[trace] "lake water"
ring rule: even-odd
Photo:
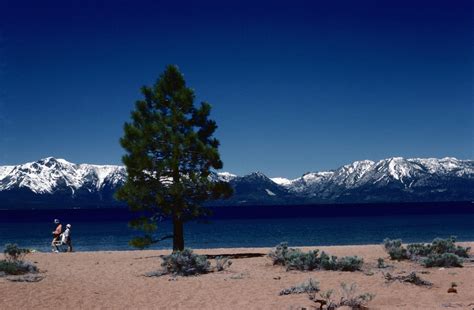
[[[408,212],[412,214],[397,214],[393,212],[380,212],[376,215],[361,214],[344,216],[347,212],[330,212],[326,214],[302,207],[287,206],[277,210],[273,207],[254,207],[259,209],[252,213],[249,209],[222,213],[208,220],[185,223],[185,241],[187,247],[196,248],[245,247],[272,247],[285,240],[291,246],[345,245],[352,244],[381,244],[384,238],[400,238],[406,242],[427,242],[437,237],[457,236],[459,241],[474,241],[474,213],[469,206],[460,213],[454,207],[444,212]],[[55,217],[63,218],[63,223],[72,223],[73,243],[75,251],[115,250],[131,250],[127,243],[137,232],[129,228],[126,221],[129,214],[119,210],[96,211],[80,210],[63,210],[61,211],[22,211],[21,216],[15,213],[0,211],[0,251],[6,243],[17,243],[20,247],[32,248],[41,251],[50,251],[51,231],[55,228],[51,220]],[[164,235],[171,231],[171,223],[165,221],[160,226],[159,233]],[[171,241],[167,240],[155,245],[151,249],[171,248]],[[228,216],[233,212],[242,216]]]

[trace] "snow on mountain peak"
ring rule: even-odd
[[[13,170],[15,166],[0,166],[0,181],[5,177]]]
[[[268,177],[263,173],[259,171],[255,172],[253,172],[244,176],[247,178],[260,178],[267,179]]]
[[[219,172],[217,173],[219,180],[223,181],[228,182],[236,178],[237,176],[237,175],[227,172]]]
[[[283,186],[287,186],[291,185],[292,180],[286,179],[288,178],[277,177],[273,177],[275,178],[271,178],[272,181],[279,185]]]
[[[410,188],[420,182],[419,184],[424,184],[425,180],[432,177],[435,174],[441,177],[449,177],[449,176],[474,178],[474,162],[470,160],[465,161],[461,161],[455,158],[450,158],[436,159],[432,158],[426,159],[406,159],[402,157],[392,157],[376,162],[369,160],[356,161],[332,171],[307,173],[298,179],[292,180],[285,185],[290,191],[297,192],[321,192],[330,191],[335,186],[347,189],[353,189],[368,185],[385,186],[390,183],[396,182],[403,188]]]

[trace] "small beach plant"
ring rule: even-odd
[[[319,309],[323,309],[324,306],[326,310],[333,310],[337,309],[338,306],[333,296],[334,296],[334,290],[330,289],[319,294],[320,298],[316,298],[316,294],[308,294],[309,299],[313,301],[314,302],[319,304]]]
[[[6,244],[4,251],[5,259],[0,261],[0,272],[9,275],[20,275],[30,273],[35,273],[38,271],[37,267],[33,264],[29,262],[23,260],[26,254],[30,252],[28,249],[19,248],[16,244]]]
[[[217,256],[215,259],[216,264],[214,268],[211,268],[211,264],[206,255],[199,255],[194,253],[193,250],[187,248],[182,251],[175,251],[168,255],[163,256],[161,265],[162,269],[143,274],[148,277],[157,277],[165,275],[180,276],[190,276],[209,273],[215,271],[222,271],[231,266],[232,262],[228,257]]]
[[[402,242],[401,239],[392,240],[387,238],[385,239],[384,240],[384,247],[387,252],[392,260],[402,260],[407,259],[409,258],[407,250],[402,246]]]
[[[344,256],[346,257],[337,258],[336,261],[336,270],[345,271],[355,271],[360,270],[363,264],[363,259],[359,257],[355,256]]]
[[[273,250],[267,255],[272,259],[273,265],[285,265],[290,251],[295,251],[295,249],[292,249],[288,248],[288,243],[284,242],[282,242],[276,246],[274,250]]]
[[[308,280],[295,286],[281,290],[279,294],[281,297],[281,295],[300,294],[305,293],[309,294],[313,294],[320,291],[319,285],[319,281],[313,278],[309,278]]]
[[[408,276],[402,276],[403,281],[417,285],[428,286],[432,286],[432,283],[419,277],[415,272],[411,272]]]
[[[337,257],[335,256],[330,256],[324,252],[322,252],[320,256],[320,260],[321,268],[325,270],[337,270]]]
[[[356,256],[348,256],[339,258],[336,256],[329,256],[323,251],[320,256],[320,263],[321,269],[328,270],[352,271],[360,270],[363,264],[363,259]]]
[[[387,268],[387,264],[386,266],[385,262],[383,258],[378,258],[377,261],[377,268],[381,269],[383,268]]]
[[[25,256],[27,254],[31,252],[28,249],[20,248],[15,244],[6,244],[5,247],[4,252],[5,258],[9,261],[17,261],[22,260]]]
[[[402,282],[409,283],[419,286],[428,286],[428,287],[432,286],[432,283],[428,281],[423,279],[414,272],[409,273],[411,274],[405,275],[393,276],[392,274],[387,272],[384,275],[385,280],[388,282],[398,281]]]
[[[360,309],[373,299],[375,295],[371,293],[365,293],[359,294],[357,291],[357,284],[355,283],[349,284],[345,283],[341,283],[341,299],[338,306],[347,306],[353,309]]]
[[[225,257],[217,256],[215,259],[215,264],[216,262],[215,269],[218,271],[222,271],[226,269],[232,265],[232,261],[227,257]]]
[[[357,285],[354,283],[351,284],[341,283],[340,292],[340,297],[338,302],[334,296],[335,291],[333,289],[320,293],[320,298],[317,298],[315,294],[308,294],[310,300],[317,304],[319,309],[334,310],[344,306],[354,310],[369,309],[365,306],[375,297],[375,294],[369,293],[363,293],[361,294],[357,292]]]
[[[425,266],[426,267],[462,267],[463,265],[463,260],[458,255],[451,253],[444,253],[442,254],[431,254],[421,260],[421,264]]]
[[[456,240],[456,237],[452,236],[449,238],[445,239],[437,238],[432,241],[431,248],[431,253],[433,254],[437,254],[452,253],[460,257],[464,257],[465,258],[469,257],[469,252],[471,248],[469,247],[465,247],[459,246],[455,244]]]
[[[406,248],[408,253],[409,257],[413,259],[415,257],[421,257],[426,256],[430,254],[432,250],[430,245],[428,244],[415,243],[413,244],[408,244]]]

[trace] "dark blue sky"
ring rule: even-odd
[[[118,143],[124,121],[128,120],[135,101],[140,98],[139,86],[152,84],[167,64],[177,64],[200,99],[213,104],[212,116],[218,123],[217,137],[221,140],[221,152],[225,170],[240,174],[258,170],[270,176],[296,177],[307,171],[330,169],[355,160],[384,158],[393,156],[473,158],[473,49],[473,1],[286,1],[286,5],[277,2],[235,1],[231,4],[205,2],[157,1],[0,1],[0,164],[15,164],[50,156],[60,157],[75,162],[119,164],[123,152]]]

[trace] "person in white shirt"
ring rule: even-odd
[[[62,235],[62,244],[66,244],[68,248],[67,252],[72,252],[72,248],[71,233],[71,224],[67,224],[66,227],[66,228]]]

